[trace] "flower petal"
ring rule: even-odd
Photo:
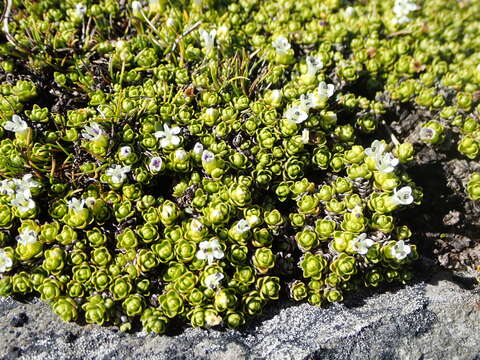
[[[203,250],[199,250],[196,254],[196,258],[200,260],[205,260],[206,258],[206,254]]]
[[[180,143],[180,138],[177,136],[172,136],[170,140],[170,143],[175,146],[179,145]]]
[[[213,249],[212,255],[217,259],[222,259],[224,256],[224,252],[222,250],[216,249],[214,251]]]
[[[164,138],[166,136],[164,131],[156,131],[154,134],[155,137],[158,138]]]
[[[163,138],[160,142],[160,146],[163,148],[167,147],[171,144],[170,143],[169,139],[165,138]]]

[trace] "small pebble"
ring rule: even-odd
[[[22,349],[15,346],[11,346],[13,347],[10,347],[7,353],[2,359],[3,360],[14,360],[19,358],[22,354]]]
[[[16,316],[12,317],[11,322],[10,320],[10,325],[14,327],[21,327],[28,323],[28,316],[23,311]]]
[[[64,339],[65,343],[73,343],[78,337],[78,336],[70,331],[66,331],[64,334]]]

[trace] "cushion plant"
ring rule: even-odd
[[[401,214],[422,201],[422,191],[407,173],[419,144],[441,151],[455,149],[469,159],[477,159],[479,148],[478,112],[480,25],[476,19],[480,3],[437,0],[411,0],[352,2],[336,0],[239,0],[117,1],[7,0],[3,10],[3,38],[0,43],[0,295],[21,296],[32,293],[48,303],[62,320],[116,325],[125,331],[139,323],[148,332],[165,333],[171,320],[179,317],[194,326],[240,327],[270,303],[286,297],[319,305],[342,300],[345,293],[393,282],[405,283],[412,278],[411,265],[418,257],[413,235]],[[417,137],[399,142],[388,125],[411,114],[418,116]],[[472,199],[479,199],[479,174],[473,174],[466,188]]]

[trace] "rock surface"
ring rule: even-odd
[[[269,309],[263,318],[253,323],[243,332],[185,328],[170,336],[155,336],[142,333],[124,334],[113,328],[103,328],[91,325],[83,326],[63,323],[43,304],[39,302],[25,304],[8,299],[0,299],[0,359],[70,359],[173,359],[269,359],[273,360],[290,359],[466,359],[480,359],[480,294],[472,286],[472,279],[437,270],[434,276],[422,279],[406,287],[356,295],[342,304],[323,308],[285,303]]]

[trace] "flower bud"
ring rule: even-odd
[[[159,209],[160,216],[160,220],[165,226],[173,225],[176,221],[181,215],[181,211],[176,204],[169,200],[167,200],[161,205]]]
[[[111,255],[106,247],[98,247],[93,250],[90,255],[93,264],[99,266],[99,267],[103,267],[107,266],[110,261],[112,260],[112,256]]]
[[[438,121],[432,120],[421,126],[419,136],[421,140],[427,143],[436,144],[443,142],[445,138],[444,131],[444,127]]]
[[[71,280],[71,281],[67,283],[67,295],[73,298],[79,298],[84,297],[85,293],[84,287],[83,286],[80,282],[75,280]]]

